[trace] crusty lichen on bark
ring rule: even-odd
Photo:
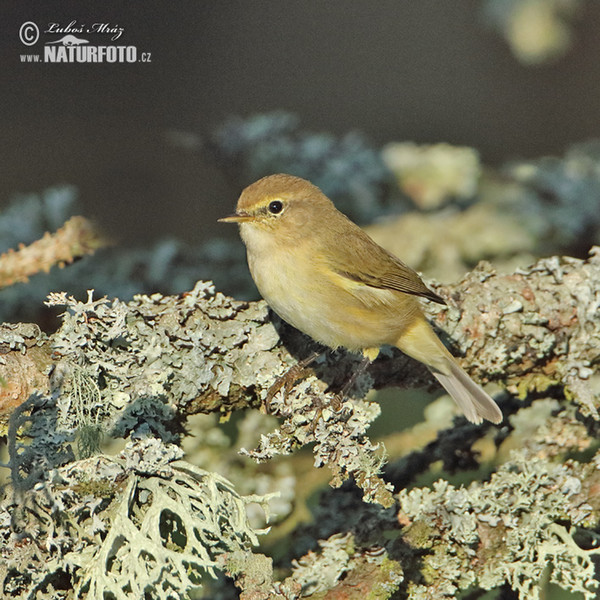
[[[589,464],[571,460],[558,462],[543,449],[557,440],[546,437],[560,423],[564,444],[559,451],[561,457],[590,437],[578,429],[572,412],[552,416],[546,412],[544,424],[528,431],[529,436],[488,481],[457,487],[444,480],[437,481],[432,488],[417,488],[400,492],[399,522],[403,527],[403,538],[421,562],[417,570],[425,577],[422,583],[415,571],[408,570],[410,598],[454,598],[457,593],[474,585],[484,589],[493,589],[507,582],[522,598],[535,600],[540,597],[540,585],[545,573],[549,573],[550,581],[591,600],[597,597],[598,587],[595,570],[600,551],[596,544],[586,547],[579,538],[583,527],[594,527],[600,516],[600,503],[595,491],[600,483],[599,454]],[[534,416],[532,408],[526,410],[529,423],[539,423],[539,417]],[[567,435],[568,431],[577,432],[577,437]]]
[[[56,389],[70,389],[70,394],[58,394],[59,415],[62,403],[73,403],[73,380],[83,372],[98,384],[104,429],[119,437],[132,432],[153,433],[171,441],[178,437],[178,424],[190,413],[219,411],[223,416],[239,408],[264,405],[270,385],[297,360],[282,344],[264,303],[237,302],[215,291],[211,284],[199,283],[191,292],[178,296],[136,296],[130,303],[102,299],[79,302],[64,295],[52,295],[50,305],[66,304],[62,328],[50,338],[57,368],[52,382]],[[595,249],[588,261],[555,258],[541,260],[531,268],[509,275],[496,274],[490,266],[481,266],[453,288],[436,288],[450,302],[448,307],[428,305],[426,310],[465,360],[464,364],[478,381],[494,380],[520,396],[558,386],[577,404],[584,415],[597,416],[598,394],[588,382],[600,353],[600,333],[596,312],[599,303],[600,255]],[[358,397],[349,397],[338,411],[326,382],[314,374],[296,383],[288,393],[277,395],[269,408],[283,422],[246,453],[261,461],[308,444],[314,444],[316,466],[329,465],[335,486],[351,475],[365,491],[365,499],[391,504],[390,488],[379,479],[383,449],[369,440],[365,431],[379,413],[379,406],[360,397],[370,388],[430,381],[422,368],[406,369],[404,356],[382,357],[357,384]],[[355,358],[337,353],[316,368],[328,382],[340,382],[354,366]],[[302,336],[299,346],[313,344]],[[63,423],[64,427],[73,429],[73,423]]]
[[[596,390],[586,384],[594,372],[600,355],[600,324],[598,318],[600,303],[600,247],[594,247],[588,260],[554,257],[540,260],[531,267],[506,275],[499,274],[488,264],[483,263],[446,294],[451,307],[429,307],[431,312],[435,311],[434,321],[457,347],[478,378],[499,381],[523,399],[529,391],[545,391],[553,385],[563,387],[585,415],[590,415],[597,419],[600,399]]]

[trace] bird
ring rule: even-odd
[[[342,347],[352,352],[361,352],[367,362],[375,359],[383,346],[393,346],[425,365],[451,396],[469,421],[478,424],[485,419],[494,423],[502,422],[502,413],[495,402],[461,367],[437,336],[425,317],[420,304],[420,298],[446,305],[443,298],[427,287],[417,272],[380,246],[338,209],[320,189],[307,180],[287,174],[274,174],[262,178],[245,188],[240,195],[234,214],[218,220],[227,223],[237,223],[246,249],[249,269],[259,292],[269,305],[283,320],[321,344],[333,349]]]

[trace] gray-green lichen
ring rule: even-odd
[[[366,430],[379,413],[379,405],[356,399],[348,399],[339,409],[333,408],[335,398],[332,393],[324,392],[322,382],[313,377],[296,385],[292,391],[278,401],[276,414],[285,420],[274,432],[261,437],[258,447],[253,450],[242,449],[243,453],[260,461],[270,459],[279,454],[287,454],[297,447],[313,443],[314,463],[316,467],[328,466],[333,472],[332,486],[338,487],[349,477],[353,477],[364,493],[364,500],[371,502],[378,502],[386,506],[392,504],[391,486],[382,481],[380,475],[384,460],[383,449],[380,444],[375,444],[366,437]]]
[[[14,408],[8,431],[10,476],[0,501],[0,592],[6,598],[177,598],[201,594],[212,599],[231,598],[231,591],[220,594],[212,576],[231,575],[243,600],[288,600],[299,598],[452,598],[466,589],[512,587],[524,599],[535,598],[546,575],[560,587],[593,599],[597,594],[600,455],[598,451],[600,256],[596,248],[588,260],[534,257],[587,249],[587,240],[600,239],[600,155],[598,142],[573,146],[562,158],[512,162],[497,173],[481,168],[474,150],[406,145],[400,187],[429,211],[404,214],[383,243],[415,267],[448,280],[486,258],[503,264],[503,271],[483,263],[457,284],[436,288],[450,307],[425,305],[428,315],[477,381],[493,380],[513,394],[499,398],[506,417],[500,428],[451,421],[456,408],[441,399],[416,428],[401,432],[405,450],[388,459],[382,442],[367,437],[368,425],[379,415],[380,406],[365,397],[370,388],[430,384],[426,369],[386,349],[341,405],[334,396],[359,360],[341,351],[320,358],[305,378],[270,398],[269,387],[315,345],[272,318],[265,304],[234,301],[197,277],[219,278],[216,288],[252,298],[242,244],[214,241],[196,248],[168,239],[147,250],[108,249],[94,257],[2,292],[3,318],[16,320],[29,305],[37,308],[48,289],[100,290],[81,302],[64,294],[52,295],[50,305],[67,307],[59,331],[47,337],[33,324],[5,325],[0,330],[0,391],[12,399],[16,383],[23,403]],[[301,131],[294,116],[277,113],[227,122],[205,145],[241,186],[266,173],[283,170],[305,176],[321,186],[343,209],[361,221],[408,209],[379,153],[357,135],[338,137]],[[23,198],[0,216],[0,236],[7,247],[37,239],[73,214],[75,190],[62,188]],[[317,474],[295,449],[310,446],[315,467],[329,466],[336,489],[322,494],[310,526],[290,531],[304,497],[315,492]],[[274,559],[254,551],[267,499],[282,523],[278,539],[292,565],[286,572],[278,549],[268,548]],[[462,488],[452,477],[475,480]],[[203,412],[201,425],[186,418]],[[135,296],[142,289],[163,292]],[[402,489],[399,508],[393,491]],[[218,426],[234,412],[233,423]],[[186,295],[163,295],[192,288]],[[429,487],[423,482],[447,478]]]
[[[251,409],[237,416],[235,424],[235,435],[226,433],[223,424],[219,423],[218,414],[200,414],[190,417],[186,423],[186,429],[193,435],[187,435],[182,441],[182,447],[189,462],[207,470],[217,472],[232,482],[239,493],[246,495],[271,495],[270,508],[273,515],[271,522],[279,523],[291,514],[296,504],[299,493],[297,477],[289,461],[270,461],[264,465],[251,460],[240,460],[240,452],[242,448],[258,445],[261,436],[270,433],[277,425],[276,418]],[[253,505],[248,507],[248,516],[251,523],[259,528],[264,522],[264,516],[259,507]]]
[[[586,600],[597,598],[598,586],[594,564],[600,554],[598,549],[584,549],[575,541],[579,525],[594,523],[598,517],[598,502],[593,508],[588,502],[588,494],[594,481],[596,486],[600,476],[595,463],[583,465],[574,461],[554,463],[522,450],[517,452],[485,483],[476,482],[467,487],[458,488],[440,479],[431,489],[418,488],[400,493],[400,522],[405,525],[404,538],[414,548],[425,549],[421,570],[426,580],[423,585],[414,580],[411,586],[411,598],[453,598],[460,590],[476,585],[484,589],[492,589],[508,582],[523,600],[537,600],[540,596],[540,586],[546,572],[550,569],[550,581],[567,590],[581,592]]]
[[[427,307],[434,314],[434,323],[444,330],[466,359],[466,365],[475,365],[480,374],[489,380],[502,381],[512,391],[524,398],[531,389],[543,391],[554,385],[562,385],[584,413],[597,419],[600,400],[598,388],[591,379],[600,355],[600,323],[597,316],[600,303],[600,248],[594,247],[588,260],[554,257],[541,260],[527,269],[520,269],[509,275],[498,274],[490,265],[482,264],[456,285],[448,296],[450,307]]]
[[[67,305],[62,327],[53,338],[53,350],[59,356],[55,385],[63,391],[58,397],[59,414],[94,413],[93,422],[115,437],[156,435],[167,441],[176,441],[179,430],[177,424],[188,413],[220,411],[224,416],[237,408],[265,403],[271,384],[293,364],[293,358],[279,342],[279,335],[270,321],[265,303],[237,302],[215,291],[210,284],[198,283],[192,291],[179,297],[137,296],[129,304],[103,299],[79,302],[62,294],[51,296],[50,305]],[[271,410],[284,420],[278,429],[262,437],[257,448],[246,452],[260,461],[280,454],[287,454],[297,447],[313,443],[316,466],[328,465],[334,471],[333,485],[340,485],[348,476],[354,476],[364,490],[367,500],[392,503],[390,489],[379,477],[383,450],[367,438],[365,432],[378,413],[378,405],[352,398],[337,410],[332,409],[333,392],[326,392],[324,383],[313,376],[299,382],[286,396],[282,393],[273,398]],[[88,397],[76,385],[96,381],[98,410],[74,408],[74,399]],[[80,425],[61,419],[60,427],[75,429]]]
[[[345,352],[329,353],[288,390],[269,395],[272,384],[315,345],[298,333],[274,325],[265,303],[238,302],[216,291],[210,283],[200,282],[190,292],[177,296],[139,295],[129,302],[89,297],[82,302],[63,294],[52,295],[48,303],[66,307],[61,328],[42,342],[52,346],[54,370],[49,391],[33,396],[13,413],[9,432],[11,480],[0,506],[4,557],[9,558],[2,579],[7,598],[51,597],[65,580],[80,597],[106,589],[111,599],[158,590],[164,599],[203,585],[207,575],[225,572],[233,577],[245,598],[301,598],[303,589],[315,599],[333,589],[347,591],[370,583],[374,597],[387,598],[402,588],[418,598],[450,597],[474,584],[489,590],[508,582],[526,598],[538,588],[545,563],[555,566],[551,579],[565,589],[596,593],[591,569],[596,551],[579,546],[577,531],[592,535],[598,516],[599,456],[587,463],[567,459],[567,453],[595,450],[593,435],[598,405],[597,370],[599,351],[600,254],[595,248],[589,259],[551,258],[506,276],[484,264],[455,286],[435,288],[448,299],[449,307],[426,307],[434,323],[465,356],[465,364],[478,380],[493,379],[527,400],[545,390],[554,396],[517,412],[518,400],[508,404],[497,455],[500,464],[512,447],[521,449],[500,466],[489,481],[460,488],[446,482],[400,494],[403,540],[414,552],[397,550],[400,533],[385,515],[356,510],[356,524],[341,510],[335,522],[339,532],[361,537],[359,544],[334,538],[298,562],[289,577],[277,582],[269,559],[251,551],[258,525],[250,526],[245,506],[259,494],[275,492],[279,475],[210,460],[235,448],[262,462],[306,445],[312,446],[315,466],[329,466],[336,487],[350,477],[358,484],[363,499],[390,507],[394,502],[392,483],[382,476],[385,448],[367,437],[367,427],[379,415],[379,405],[364,398],[369,388],[428,382],[426,372],[396,353],[384,352],[341,404],[334,393],[359,361]],[[261,406],[273,413],[270,419],[246,416],[235,444],[216,435],[210,423],[203,431],[213,439],[202,460],[206,470],[181,459],[180,443],[187,415],[205,412],[227,416],[236,410]],[[429,456],[396,467],[401,481],[438,460],[451,469],[476,467],[479,442],[493,445],[486,427],[438,431],[438,449],[428,445]],[[129,440],[121,455],[83,458],[95,450],[89,429]],[[28,353],[27,337],[8,330],[7,347],[19,355]],[[237,480],[235,489],[212,470],[224,468]],[[289,512],[294,499],[288,495],[278,509]],[[30,540],[44,539],[41,549]]]
[[[214,576],[221,555],[238,550],[247,550],[257,544],[257,532],[247,523],[246,508],[247,504],[258,502],[266,507],[266,497],[241,497],[224,478],[183,461],[181,449],[153,438],[129,443],[117,457],[99,456],[73,462],[48,472],[32,488],[11,494],[5,489],[0,522],[0,538],[3,542],[0,569],[3,598],[55,598],[59,597],[120,599],[141,598],[149,594],[154,598],[177,599],[200,587],[207,576]],[[70,581],[69,587],[64,589],[65,577]]]
[[[153,428],[158,435],[169,437],[168,422],[174,422],[175,415],[220,409],[224,415],[231,411],[243,390],[257,383],[282,362],[277,352],[269,353],[278,343],[278,335],[268,320],[266,305],[262,303],[237,302],[215,291],[211,284],[200,282],[192,291],[181,296],[137,296],[129,304],[104,298],[79,302],[64,295],[52,295],[49,304],[67,306],[62,327],[53,338],[53,350],[60,358],[56,366],[60,376],[59,386],[73,378],[74,366],[87,372],[96,381],[102,380],[101,400],[105,405],[109,405],[112,422],[108,424],[115,435],[124,435],[132,429],[143,435]],[[146,420],[148,407],[157,413],[154,422]],[[231,404],[220,402],[214,400],[228,398]]]
[[[56,393],[57,429],[67,437],[81,434],[84,425],[100,429],[114,437],[155,435],[169,442],[178,441],[186,414],[217,411],[226,416],[237,408],[263,405],[282,420],[278,428],[261,436],[256,447],[243,452],[262,462],[305,445],[313,445],[316,466],[329,466],[333,472],[332,485],[339,486],[348,476],[356,480],[368,500],[391,505],[390,486],[380,478],[385,450],[366,436],[366,430],[379,413],[379,406],[362,398],[370,386],[412,383],[419,370],[396,366],[406,359],[383,357],[358,383],[354,395],[339,406],[324,380],[343,380],[357,364],[349,355],[333,354],[315,367],[323,377],[311,375],[267,400],[272,383],[296,361],[281,342],[264,303],[238,302],[219,293],[208,283],[198,283],[191,292],[178,296],[137,296],[130,303],[102,299],[79,302],[62,294],[51,296],[50,305],[67,305],[61,329],[51,338],[57,364],[52,386]],[[549,258],[513,275],[500,275],[484,265],[451,289],[439,289],[449,299],[449,307],[428,307],[435,321],[466,358],[466,363],[479,379],[496,380],[524,397],[530,390],[562,386],[585,414],[597,415],[598,391],[588,383],[599,355],[600,335],[596,314],[599,301],[600,256],[595,250],[589,261]],[[93,436],[84,439],[93,450]]]
[[[365,592],[371,600],[386,599],[396,592],[403,579],[402,568],[398,563],[391,560],[383,547],[358,549],[355,545],[354,535],[347,533],[330,536],[327,540],[319,541],[319,552],[310,552],[297,561],[294,561],[292,576],[288,579],[301,585],[301,596],[315,599],[326,598],[328,594],[338,593],[340,597],[355,598],[364,597]]]
[[[282,420],[278,428],[261,436],[256,447],[243,452],[261,462],[305,445],[313,445],[316,466],[329,466],[333,472],[332,484],[338,486],[348,477],[355,478],[367,500],[391,505],[391,488],[379,477],[386,451],[366,436],[366,430],[379,413],[379,406],[362,398],[370,386],[413,383],[416,370],[397,367],[404,358],[383,357],[358,383],[354,396],[339,405],[323,379],[311,375],[267,401],[270,385],[296,361],[281,342],[264,303],[237,302],[215,291],[212,285],[199,282],[191,292],[178,296],[138,296],[128,303],[101,299],[79,302],[62,294],[51,296],[51,305],[66,304],[62,327],[51,339],[57,363],[52,388],[57,392],[57,430],[67,437],[81,434],[83,425],[95,427],[114,437],[155,435],[169,442],[178,441],[186,414],[216,411],[226,415],[238,408],[263,405]],[[450,307],[428,307],[436,323],[467,358],[465,362],[480,379],[494,379],[523,396],[530,390],[562,385],[585,414],[597,415],[598,390],[586,384],[597,362],[600,339],[596,314],[600,276],[599,254],[594,252],[589,260],[544,259],[529,269],[510,275],[501,275],[482,265],[451,290],[439,289],[449,299]],[[314,367],[331,381],[343,380],[356,365],[354,358],[337,353]],[[89,434],[86,445],[93,447]]]

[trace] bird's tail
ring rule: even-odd
[[[446,361],[450,372],[442,372],[433,367],[429,367],[432,373],[452,397],[456,403],[463,412],[468,420],[474,423],[481,423],[483,419],[496,423],[500,423],[503,417],[499,408],[493,399],[476,383],[470,377],[453,359]]]
[[[481,423],[483,419],[496,423],[500,423],[503,417],[499,408],[495,402],[479,385],[475,383],[459,365],[435,334],[425,319],[421,316],[405,331],[396,344],[398,348],[410,356],[424,363],[451,396],[470,422]]]

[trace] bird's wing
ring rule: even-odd
[[[445,300],[427,287],[415,271],[377,244],[364,232],[357,227],[349,233],[345,231],[340,243],[333,248],[329,247],[326,254],[328,266],[337,274],[353,282],[360,283],[373,288],[394,290],[408,294],[420,296],[441,304],[446,304]]]

